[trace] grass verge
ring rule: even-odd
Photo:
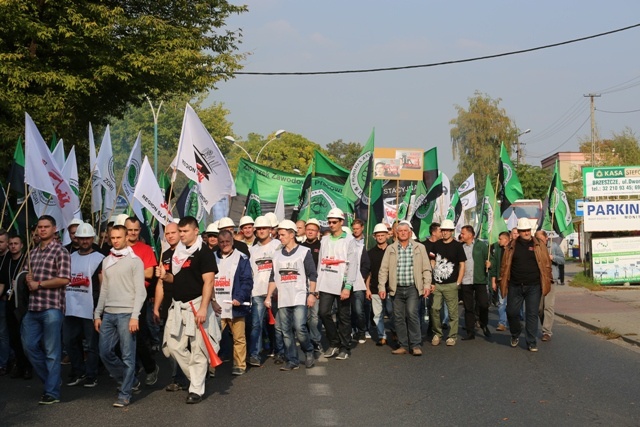
[[[606,327],[602,327],[604,328],[599,328],[594,331],[594,333],[600,335],[604,336],[607,340],[611,340],[620,338],[622,336],[614,330],[610,328]]]
[[[604,289],[602,286],[595,282],[594,282],[592,278],[587,276],[581,271],[574,276],[569,285],[575,287],[580,287],[585,288],[592,291],[600,291]]]

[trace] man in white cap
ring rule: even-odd
[[[385,304],[389,303],[387,306],[389,313],[392,313],[392,307],[390,303],[390,299],[381,299],[379,292],[379,284],[378,277],[382,261],[385,251],[388,246],[387,240],[389,235],[387,224],[380,223],[375,226],[373,233],[376,245],[367,252],[370,259],[371,270],[368,296],[371,300],[373,315],[373,322],[376,326],[377,330],[377,346],[383,346],[387,344],[387,339],[384,322],[384,312]],[[388,286],[385,292],[389,291]]]
[[[386,248],[381,264],[378,279],[378,294],[383,300],[386,296],[386,284],[389,283],[389,296],[393,298],[394,323],[400,347],[392,351],[393,354],[406,354],[410,352],[415,356],[422,356],[421,341],[421,329],[418,311],[421,297],[428,297],[431,291],[431,265],[424,245],[412,241],[412,229],[409,221],[403,220],[397,225],[397,241]]]
[[[528,218],[520,218],[517,223],[518,237],[510,242],[505,248],[502,260],[500,289],[503,296],[507,296],[507,315],[511,336],[511,346],[517,348],[522,327],[519,316],[524,303],[526,309],[526,320],[525,333],[528,350],[532,352],[537,352],[538,312],[541,298],[550,292],[552,276],[550,256],[546,249],[546,245],[532,235],[532,225]]]
[[[96,387],[99,361],[98,348],[98,335],[94,328],[93,319],[94,308],[97,303],[100,289],[99,277],[104,256],[93,248],[94,230],[90,224],[81,223],[74,232],[79,249],[71,254],[71,279],[66,288],[65,301],[65,317],[63,323],[63,333],[64,347],[69,357],[72,368],[67,385],[74,386],[84,381],[84,387]],[[83,346],[83,338],[86,342],[86,347]]]
[[[277,227],[279,223],[277,216],[273,212],[269,212],[264,215],[270,221],[272,228],[272,236],[275,240],[276,239],[278,238]]]
[[[311,254],[308,248],[298,245],[296,241],[296,226],[291,220],[283,220],[278,227],[278,235],[283,247],[273,255],[273,264],[265,305],[270,306],[273,292],[278,288],[278,307],[276,327],[280,329],[283,335],[287,362],[279,370],[286,371],[298,369],[299,362],[298,351],[294,337],[294,328],[301,350],[305,353],[306,359],[305,364],[306,368],[312,368],[315,363],[313,349],[307,328],[307,307],[313,306],[317,300],[316,285],[317,275]]]
[[[450,319],[450,332],[445,344],[449,347],[456,344],[458,325],[458,289],[461,285],[465,270],[466,255],[461,244],[453,237],[455,226],[451,220],[444,220],[441,225],[442,239],[435,242],[432,248],[435,258],[432,262],[434,284],[431,285],[431,290],[435,293],[432,307],[433,331],[432,345],[437,346],[441,341],[443,335],[441,317],[441,310],[443,298],[447,305]]]
[[[251,320],[251,329],[249,341],[249,365],[258,367],[262,365],[260,354],[262,350],[262,344],[263,326],[265,322],[265,317],[266,309],[265,304],[273,263],[274,254],[281,245],[279,240],[271,238],[271,223],[265,216],[260,216],[256,218],[254,225],[256,236],[256,243],[249,248],[251,255],[250,259],[254,283],[252,291]],[[283,349],[276,349],[276,353],[283,353]]]
[[[228,217],[222,217],[218,222],[218,227],[219,231],[227,230],[227,231],[231,232],[233,236],[235,236],[234,229],[235,229],[235,225],[232,219]],[[232,243],[232,248],[236,249],[244,254],[248,257],[250,257],[250,253],[247,244],[234,238]],[[214,252],[219,249],[219,245],[215,247],[213,249]]]
[[[358,260],[358,253],[353,235],[342,230],[344,219],[344,213],[338,208],[334,208],[329,211],[327,218],[330,234],[322,238],[319,256],[318,278],[319,304],[319,316],[323,323],[329,343],[329,347],[324,356],[328,358],[336,356],[336,360],[344,360],[350,357],[351,323],[351,293],[356,279]],[[332,310],[334,303],[338,304],[337,323],[333,321]]]
[[[73,218],[67,227],[67,231],[69,236],[70,242],[65,247],[70,254],[78,250],[79,246],[78,242],[75,236],[77,230],[79,226],[84,223],[81,219]]]
[[[243,216],[240,220],[239,225],[240,237],[238,240],[245,243],[249,247],[253,245],[255,241],[254,226],[254,219],[250,216]]]
[[[217,247],[218,243],[218,232],[219,234],[218,223],[220,221],[214,221],[213,223],[209,224],[203,234],[203,238],[209,249],[213,251]]]

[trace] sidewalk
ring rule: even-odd
[[[607,328],[621,335],[621,339],[629,343],[640,346],[640,286],[624,287],[620,286],[608,287],[603,291],[590,291],[586,289],[572,287],[568,285],[574,275],[583,270],[578,263],[570,262],[565,266],[565,285],[556,287],[555,311],[557,315],[569,321],[593,330]]]

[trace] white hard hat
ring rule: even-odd
[[[442,223],[440,227],[441,230],[454,230],[455,228],[455,226],[452,220],[446,219],[442,222]]]
[[[517,229],[520,230],[532,230],[533,227],[529,219],[527,218],[519,218],[517,224]]]
[[[388,233],[388,231],[387,226],[383,223],[379,223],[374,227],[373,234],[380,233],[385,232],[383,233]]]
[[[239,226],[239,227],[243,227],[244,225],[253,224],[254,224],[254,221],[252,217],[250,216],[244,216],[240,219]]]
[[[338,208],[334,208],[330,210],[327,216],[327,218],[335,218],[344,220],[344,214],[342,210]]]
[[[208,225],[205,231],[205,233],[212,233],[216,234],[219,233],[218,225],[218,221],[214,221],[214,222]]]
[[[404,225],[408,226],[411,230],[413,229],[412,225],[409,221],[405,220],[401,220],[398,224],[399,225]]]
[[[95,237],[95,232],[93,228],[90,224],[82,222],[78,225],[75,236],[81,238],[91,238]]]
[[[115,218],[114,225],[125,225],[125,221],[130,217],[126,214],[120,214]]]
[[[272,226],[270,221],[267,217],[263,216],[259,216],[255,219],[254,226],[256,228],[271,228]]]
[[[70,222],[67,227],[68,228],[74,225],[78,225],[78,226],[84,223],[84,221],[80,219],[76,218],[73,218]]]
[[[265,216],[268,220],[269,219],[272,228],[273,228],[277,227],[279,222],[276,215],[272,212],[269,212],[265,214]]]
[[[318,220],[314,218],[311,218],[307,220],[305,227],[311,224],[317,226],[318,230],[322,229],[321,228],[321,226]]]
[[[290,230],[294,232],[298,231],[296,225],[293,221],[289,220],[283,220],[278,224],[277,228],[280,229]]]
[[[223,229],[230,227],[235,227],[235,225],[232,219],[228,217],[224,217],[220,219],[218,223],[218,229],[222,230]]]
[[[343,233],[344,232],[348,234],[348,235],[352,233],[351,229],[350,228],[346,226],[342,226]]]

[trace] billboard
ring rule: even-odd
[[[583,189],[585,197],[599,197],[624,196],[637,195],[640,191],[640,166],[620,166],[618,167],[585,167],[582,169],[583,179]]]
[[[415,181],[422,180],[423,176],[423,150],[413,149],[381,148],[374,148],[374,171],[373,178],[387,180],[406,180]]]
[[[638,230],[640,222],[640,200],[609,200],[611,201],[591,202],[584,202],[584,232],[611,231],[623,231]]]
[[[624,237],[620,238],[614,238],[592,239],[592,267],[594,281],[603,284],[622,284],[626,282],[640,282],[640,237]]]

